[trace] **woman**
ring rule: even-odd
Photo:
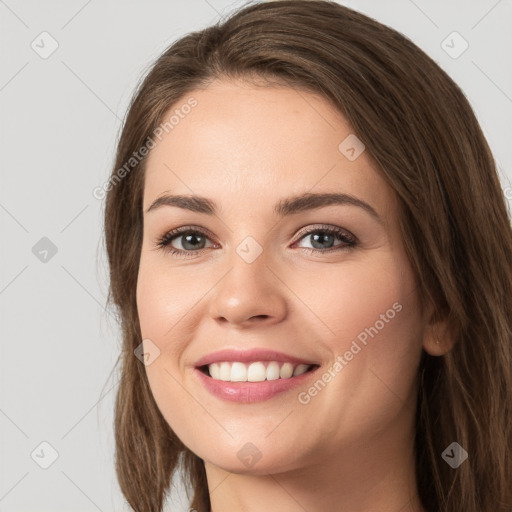
[[[123,335],[121,378],[116,407],[117,476],[126,500],[137,511],[161,511],[172,477],[182,469],[193,491],[191,507],[199,512],[329,510],[345,511],[500,512],[511,511],[512,449],[512,232],[493,157],[472,110],[462,91],[432,60],[404,36],[355,11],[328,1],[285,1],[246,5],[224,22],[179,39],[157,60],[133,98],[122,132],[106,199],[105,236],[111,274],[110,298],[120,313]]]

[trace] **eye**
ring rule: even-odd
[[[206,248],[206,241],[210,240],[210,235],[201,229],[190,226],[185,226],[169,231],[156,241],[157,248],[164,249],[169,253],[178,257],[186,258],[190,258],[195,256]],[[300,233],[299,241],[309,238],[310,242],[313,247],[302,247],[300,248],[309,253],[326,253],[351,249],[357,245],[357,241],[356,237],[347,231],[341,228],[330,226],[322,225],[312,229],[310,228]],[[177,240],[183,248],[177,248],[172,245]],[[342,243],[334,245],[337,238]]]
[[[309,240],[312,245],[312,248],[302,247],[309,253],[313,253],[318,252],[323,253],[327,253],[335,251],[346,250],[354,247],[357,245],[357,241],[356,237],[347,231],[341,228],[323,225],[312,229],[310,228],[304,232],[302,232],[299,240]],[[335,239],[341,240],[341,244],[335,245]]]
[[[199,251],[204,250],[206,240],[209,240],[209,236],[201,230],[189,226],[186,226],[169,231],[157,241],[157,247],[164,249],[171,254],[181,257],[192,257]],[[184,249],[176,248],[171,245],[176,239],[183,248]]]

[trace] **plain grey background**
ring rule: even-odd
[[[2,115],[0,213],[1,232],[0,293],[1,321],[1,401],[0,512],[128,511],[115,478],[113,462],[113,408],[117,379],[112,371],[121,342],[115,319],[104,310],[108,283],[102,240],[102,203],[91,192],[108,179],[121,122],[136,83],[156,57],[178,37],[211,24],[245,2],[218,0],[163,1],[79,0],[66,1],[0,0],[0,35],[2,47],[0,98]],[[512,204],[512,0],[353,0],[339,2],[362,12],[406,34],[444,68],[463,89],[475,111],[499,165],[504,192]],[[188,510],[185,502],[169,508],[179,511]]]

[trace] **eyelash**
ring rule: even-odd
[[[353,248],[357,245],[357,238],[342,229],[329,226],[320,226],[301,233],[297,243],[307,236],[314,234],[322,233],[332,235],[336,235],[345,245],[324,250],[304,247],[300,248],[309,254],[318,253],[324,254],[339,251],[349,250]],[[186,258],[195,257],[198,253],[208,248],[187,251],[176,249],[169,245],[178,235],[198,234],[210,238],[209,234],[202,230],[191,226],[186,226],[169,231],[156,241],[157,249],[161,249],[177,257]]]

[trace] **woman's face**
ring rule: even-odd
[[[137,290],[137,302],[145,352],[150,353],[146,369],[153,396],[167,422],[184,444],[208,463],[232,472],[275,473],[323,463],[333,457],[353,456],[395,441],[402,442],[412,433],[417,374],[425,324],[419,305],[414,277],[401,240],[394,196],[344,118],[322,97],[285,87],[261,87],[244,83],[221,81],[194,92],[173,106],[166,120],[178,109],[179,115],[151,152],[147,164],[144,195],[144,231]],[[167,246],[157,244],[169,231],[186,227],[183,232],[166,237]],[[165,196],[187,196],[188,202],[161,198]]]

